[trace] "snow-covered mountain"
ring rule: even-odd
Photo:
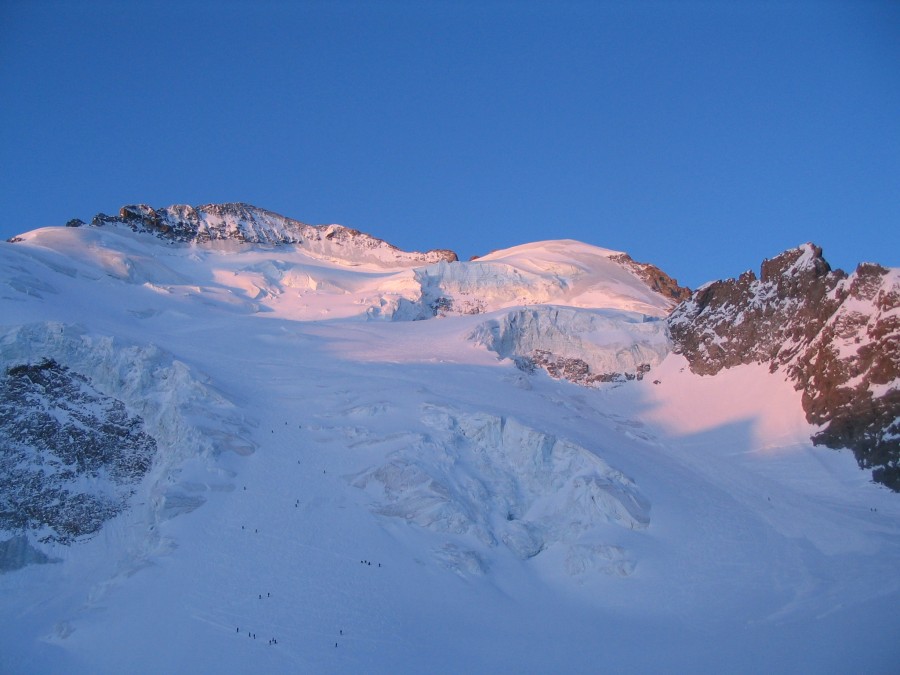
[[[857,468],[852,452],[815,447],[813,440],[857,448],[858,438],[874,439],[860,459],[890,485],[897,421],[897,271],[864,264],[851,276],[829,270],[817,249],[806,245],[764,263],[762,274],[708,285],[691,294],[660,270],[621,253],[566,240],[527,244],[462,263],[450,252],[406,253],[368,235],[338,226],[310,226],[248,205],[124,207],[118,216],[31,231],[0,245],[0,627],[2,672],[529,672],[666,671],[891,672],[899,651],[883,630],[900,624],[900,499]]]

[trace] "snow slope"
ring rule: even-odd
[[[526,244],[495,252],[480,258],[476,262],[508,266],[517,270],[520,274],[551,278],[558,281],[563,299],[555,296],[551,302],[577,307],[616,309],[641,313],[655,317],[664,317],[674,304],[654,292],[645,284],[634,284],[634,274],[614,259],[623,255],[619,252],[592,246],[571,240],[553,240]],[[535,298],[525,302],[548,302],[550,298]]]
[[[76,545],[33,544],[58,561],[0,573],[0,672],[718,672],[893,672],[900,654],[891,630],[900,624],[900,509],[897,496],[870,483],[849,453],[813,448],[797,392],[784,375],[751,364],[706,377],[691,373],[683,357],[669,353],[661,320],[671,305],[600,249],[573,242],[546,242],[498,252],[477,261],[410,267],[327,261],[292,245],[265,247],[229,242],[173,243],[117,226],[41,229],[0,247],[0,354],[4,368],[49,357],[90,379],[96,389],[123,402],[159,444],[157,458],[126,510]],[[643,342],[654,362],[644,379],[585,388],[516,366],[515,357],[543,347],[595,365]],[[535,327],[503,341],[509,316],[533,317]]]

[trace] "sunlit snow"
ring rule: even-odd
[[[50,561],[0,573],[0,672],[196,672],[893,672],[900,656],[895,637],[900,613],[900,500],[858,469],[851,453],[813,447],[797,393],[782,373],[744,365],[707,378],[691,374],[683,358],[670,353],[663,320],[671,305],[601,249],[571,241],[541,242],[491,254],[471,262],[412,265],[407,260],[338,258],[294,245],[180,244],[117,227],[40,229],[0,248],[0,355],[4,367],[51,358],[79,373],[141,418],[159,446],[157,458],[125,511],[83,542],[41,545]],[[650,366],[644,378],[583,387],[517,366],[516,357],[536,348],[580,359],[600,372]]]

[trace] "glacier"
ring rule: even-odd
[[[17,562],[0,575],[0,669],[4,672],[593,672],[892,672],[899,656],[890,629],[900,624],[900,505],[895,494],[871,482],[847,452],[814,447],[799,393],[786,374],[752,362],[708,376],[692,372],[684,356],[672,352],[664,320],[675,303],[610,251],[571,241],[537,242],[465,262],[419,260],[378,245],[377,260],[347,240],[341,257],[292,242],[180,241],[108,220],[96,227],[43,228],[0,245],[0,367],[7,370],[51,358],[121,405],[156,443],[155,457],[120,511],[74,543],[42,542],[30,532],[0,531],[0,558]],[[581,361],[592,378],[580,385],[565,378],[564,365]]]

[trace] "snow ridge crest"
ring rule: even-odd
[[[193,205],[174,205],[159,209],[143,204],[123,206],[116,217],[98,213],[91,221],[90,226],[125,225],[135,231],[148,232],[173,241],[198,243],[227,240],[250,244],[271,245],[295,244],[314,255],[348,263],[378,263],[411,266],[458,260],[456,254],[448,250],[433,250],[426,252],[405,252],[386,242],[362,232],[339,225],[309,225],[261,208],[243,203]],[[84,225],[83,221],[74,218],[66,224],[72,228]]]

